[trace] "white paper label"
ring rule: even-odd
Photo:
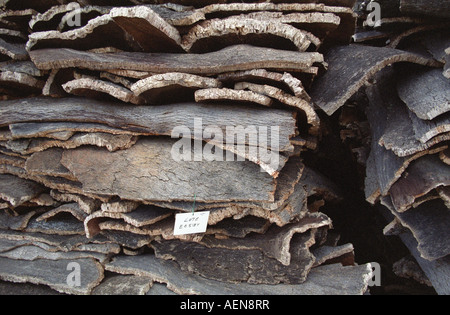
[[[174,230],[174,235],[181,235],[199,233],[205,233],[207,228],[208,221],[210,212],[208,211],[202,211],[204,212],[184,213],[176,214]]]

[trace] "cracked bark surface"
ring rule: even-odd
[[[198,201],[225,201],[234,200],[273,201],[276,185],[272,177],[259,171],[258,166],[250,162],[209,162],[203,161],[177,162],[170,158],[172,146],[175,142],[156,138],[141,139],[130,149],[111,153],[86,147],[64,152],[61,163],[71,171],[82,184],[84,191],[96,194],[116,195],[124,199],[142,201],[152,201],[184,200],[193,201],[195,191]],[[220,164],[222,172],[218,175],[213,164]],[[241,174],[231,180],[229,174]],[[91,157],[88,161],[83,158],[87,155]],[[216,176],[211,176],[213,171]],[[198,179],[194,185],[194,179]]]
[[[344,105],[346,101],[362,87],[366,81],[373,77],[378,72],[387,66],[394,63],[401,62],[407,62],[430,66],[439,66],[439,63],[434,60],[423,57],[419,55],[399,50],[382,47],[374,47],[352,44],[354,45],[345,46],[334,48],[326,55],[326,62],[330,64],[327,71],[323,76],[316,79],[311,90],[310,94],[315,104],[325,111],[329,115],[331,115]]]
[[[285,71],[302,72],[302,70],[309,69],[314,63],[323,63],[323,57],[320,53],[287,51],[261,47],[253,47],[246,45],[236,45],[214,52],[201,54],[137,53],[120,53],[98,54],[68,49],[43,49],[30,52],[31,59],[39,69],[43,70],[80,67],[92,70],[106,70],[115,69],[145,71],[153,73],[180,72],[201,75],[209,75],[242,70],[250,70],[256,68],[275,69],[279,71]]]

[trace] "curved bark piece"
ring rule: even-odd
[[[0,198],[10,203],[14,207],[20,206],[20,205],[25,203],[36,197],[46,190],[46,188],[40,184],[30,180],[23,179],[13,175],[4,175],[0,174]]]
[[[333,294],[340,295],[344,292],[348,294],[362,294],[367,290],[369,281],[373,276],[372,266],[369,264],[357,266],[343,267],[339,264],[324,266],[312,269],[304,283],[295,285],[282,284],[274,285],[267,285],[261,284],[257,285],[244,283],[234,284],[206,279],[197,275],[181,273],[179,265],[176,262],[158,259],[153,254],[147,254],[136,256],[117,256],[104,266],[106,270],[124,274],[132,274],[149,277],[155,281],[159,282],[166,283],[169,289],[179,294],[196,294],[200,295],[207,294],[223,295],[232,294],[242,294],[269,295],[273,294],[286,295],[304,295]]]
[[[194,91],[198,89],[217,88],[221,87],[221,82],[215,79],[186,73],[172,72],[160,74],[150,76],[137,82],[131,86],[131,90],[138,96],[143,98],[152,104],[159,104],[180,101],[194,100]]]
[[[212,15],[224,17],[223,16],[235,15],[237,12],[241,13],[262,11],[289,12],[297,12],[320,11],[324,9],[325,5],[321,3],[320,4],[312,3],[277,3],[267,2],[265,3],[217,3],[208,5],[200,9],[199,10],[205,14],[207,18],[211,18]]]
[[[221,48],[241,43],[251,44],[256,46],[279,47],[285,47],[289,50],[295,50],[304,52],[310,49],[311,43],[315,45],[317,49],[320,45],[320,40],[309,32],[300,30],[290,25],[274,21],[235,18],[231,17],[226,19],[214,19],[203,22],[195,26],[183,37],[182,44],[185,50],[191,53],[199,53],[211,51],[211,47]]]
[[[79,7],[76,2],[71,2],[71,3],[59,5],[54,6],[42,13],[39,13],[33,16],[29,22],[29,27],[35,32],[50,30],[57,30],[58,25],[65,14]]]
[[[309,52],[305,53],[244,45],[237,45],[214,52],[202,54],[128,53],[115,53],[101,54],[85,52],[69,49],[46,49],[31,51],[30,55],[33,61],[39,69],[45,70],[76,67],[94,70],[103,70],[116,69],[141,71],[155,73],[178,72],[202,75],[212,75],[226,72],[250,70],[257,68],[274,69],[278,71],[301,72],[306,69],[310,69],[314,64],[323,62],[323,55],[315,52]],[[236,58],[228,58],[233,55]]]
[[[290,224],[283,227],[273,226],[268,229],[265,234],[252,234],[242,239],[230,238],[221,240],[213,237],[203,237],[200,243],[209,248],[225,248],[235,250],[246,250],[255,249],[259,250],[269,257],[274,258],[287,267],[293,262],[291,252],[291,242],[293,242],[295,235],[304,233],[312,229],[316,229],[322,227],[331,227],[331,219],[321,213],[311,213],[299,220],[299,222]]]
[[[224,101],[245,102],[258,104],[264,106],[272,106],[272,101],[270,98],[255,92],[249,91],[237,90],[226,88],[211,88],[209,89],[203,89],[195,91],[195,101],[198,102]]]
[[[432,190],[440,186],[450,186],[450,171],[447,165],[441,162],[441,161],[437,155],[423,156],[409,165],[406,175],[404,175],[394,184],[392,186],[389,191],[395,209],[399,212],[403,212],[410,209],[416,199],[427,194]]]
[[[52,99],[40,98],[27,99],[3,102],[0,108],[0,127],[15,123],[34,122],[67,122],[100,123],[110,126],[134,132],[140,132],[152,135],[160,135],[171,136],[175,127],[186,126],[191,132],[190,137],[199,139],[200,135],[194,131],[196,120],[201,118],[201,123],[205,126],[218,126],[222,131],[223,135],[227,134],[226,129],[232,126],[245,126],[244,131],[250,132],[254,136],[258,137],[257,129],[272,126],[275,121],[279,127],[279,142],[277,148],[280,152],[288,151],[292,148],[290,143],[289,138],[295,134],[295,114],[287,110],[264,108],[246,108],[230,105],[202,105],[195,103],[189,103],[154,106],[130,106],[122,104],[75,98]],[[202,133],[203,140],[207,141],[215,138]],[[267,143],[258,143],[259,146],[270,148]],[[246,145],[251,143],[245,141]]]
[[[4,87],[6,89],[7,93],[11,93],[13,95],[41,94],[43,88],[45,84],[45,81],[36,78],[30,75],[22,73],[16,72],[5,71],[0,73],[0,87]]]
[[[180,45],[181,43],[181,38],[178,30],[169,24],[149,7],[145,6],[136,6],[129,8],[115,8],[111,10],[109,14],[114,21],[118,25],[134,38],[134,40],[142,47],[145,52],[184,52]]]
[[[88,214],[90,214],[99,209],[101,202],[98,200],[86,196],[75,194],[65,193],[55,190],[50,190],[50,194],[52,198],[60,202],[74,202],[78,205],[81,210]]]
[[[200,10],[194,9],[191,7],[186,7],[182,5],[178,5],[171,3],[167,4],[157,5],[146,5],[156,12],[160,16],[168,23],[173,26],[189,26],[194,24],[200,21],[205,19],[204,13]]]
[[[441,152],[440,152],[439,156],[442,162],[443,162],[448,165],[450,165],[450,149],[447,149],[445,150]]]
[[[36,32],[29,35],[29,40],[26,46],[27,51],[45,48],[73,48],[83,50],[87,50],[112,46],[119,49],[126,50],[133,50],[140,51],[141,49],[137,44],[130,40],[129,35],[116,24],[109,14],[106,14],[91,20],[83,27],[65,32],[53,31]]]
[[[387,116],[386,127],[383,134],[379,140],[378,143],[386,148],[386,149],[391,150],[399,157],[406,157],[420,152],[426,150],[439,143],[450,139],[450,134],[448,133],[439,135],[424,143],[417,140],[415,134],[412,122],[410,118],[408,109],[393,91],[391,91],[389,103],[386,102],[387,106]]]
[[[63,88],[67,93],[79,96],[83,96],[102,99],[106,95],[119,100],[127,103],[131,103],[136,105],[143,104],[145,101],[141,98],[137,96],[130,90],[122,86],[109,82],[101,80],[88,78],[80,78],[68,82],[62,85]]]
[[[270,83],[270,85],[278,87],[277,85],[280,85],[280,88],[288,89],[296,96],[303,99],[310,100],[309,96],[306,92],[301,81],[293,76],[289,72],[284,72],[283,74],[276,72],[271,72],[264,69],[251,69],[253,70],[242,71],[220,74],[217,77],[218,80],[226,83],[231,82],[231,83],[242,82],[240,81],[255,83],[259,84],[264,83]]]
[[[88,215],[83,211],[79,207],[78,203],[72,203],[68,204],[65,204],[58,207],[43,214],[36,218],[36,221],[45,221],[61,213],[69,213],[78,220],[82,222],[86,219]]]
[[[413,124],[414,131],[416,139],[423,143],[425,143],[429,141],[433,138],[441,134],[450,132],[450,113],[448,112],[445,114],[439,116],[432,120],[424,120],[420,119],[413,113],[409,111],[410,118]]]
[[[415,113],[420,119],[427,120],[432,120],[438,116],[450,111],[450,82],[442,74],[442,69],[415,69],[412,71],[407,71],[403,72],[399,75],[399,79],[397,83],[397,89],[400,97],[405,103],[411,111]]]
[[[217,247],[208,248],[197,243],[177,241],[167,241],[155,242],[151,245],[155,250],[156,257],[163,259],[172,259],[176,261],[182,271],[196,274],[208,279],[219,281],[235,283],[245,282],[253,284],[277,284],[281,283],[294,284],[302,283],[306,280],[307,275],[313,264],[315,259],[308,249],[314,242],[314,238],[311,231],[295,238],[292,245],[296,260],[286,267],[276,260],[266,256],[258,249],[232,249]],[[227,257],[226,261],[222,257]]]
[[[352,45],[333,48],[326,56],[326,61],[329,65],[327,72],[322,76],[315,80],[312,88],[310,94],[315,104],[331,116],[336,111],[372,77],[378,72],[387,66],[394,63],[401,62],[408,62],[423,65],[440,67],[440,63],[432,59],[425,58],[419,55],[399,50],[382,47],[373,47],[353,44]]]
[[[285,92],[275,87],[267,85],[261,85],[245,82],[240,82],[235,84],[235,89],[240,90],[248,89],[259,94],[265,95],[281,102],[282,103],[294,108],[302,110],[306,115],[308,124],[313,125],[310,129],[310,133],[314,135],[318,134],[320,126],[320,119],[314,109],[308,101],[288,94]]]
[[[9,43],[0,38],[0,61],[9,60],[9,59],[16,60],[24,61],[29,59],[30,58],[24,44],[21,44]]]
[[[66,12],[61,18],[58,25],[57,24],[56,30],[63,32],[68,31],[68,30],[81,27],[87,24],[90,20],[98,17],[99,16],[107,14],[111,11],[112,7],[96,6],[89,5],[83,7],[75,6],[73,10],[70,10],[70,12]],[[70,26],[70,22],[74,23],[72,22],[77,18],[80,25]]]

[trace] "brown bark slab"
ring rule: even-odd
[[[215,88],[221,87],[221,82],[215,79],[186,73],[172,72],[168,73],[153,75],[139,81],[132,85],[130,89],[138,96],[142,97],[151,104],[165,104],[173,102],[177,102],[190,100],[194,100],[194,91],[198,89]]]
[[[372,268],[370,264],[353,267],[343,267],[340,265],[334,265],[315,268],[309,273],[307,281],[299,285],[288,285],[284,284],[272,285],[255,285],[243,283],[235,284],[226,283],[207,279],[199,276],[188,274],[183,274],[180,278],[180,268],[175,262],[157,259],[154,255],[148,255],[136,256],[118,256],[105,266],[105,269],[111,271],[123,274],[134,274],[142,276],[149,276],[155,281],[167,283],[168,288],[179,294],[216,294],[220,295],[227,294],[279,294],[283,295],[292,294],[342,294],[342,292],[346,292],[350,294],[362,294],[367,290],[368,282],[372,275]],[[348,281],[350,278],[355,280]]]
[[[315,104],[325,111],[328,115],[332,115],[336,111],[354,94],[363,86],[366,81],[372,77],[379,71],[389,65],[398,62],[408,62],[430,66],[438,66],[437,62],[433,60],[425,58],[419,55],[399,50],[382,47],[372,47],[353,44],[348,46],[337,47],[330,50],[326,57],[326,61],[329,65],[328,69],[322,77],[316,79],[311,90],[310,94]]]
[[[30,99],[3,102],[0,108],[0,125],[3,126],[15,123],[32,122],[63,122],[61,121],[100,123],[131,131],[137,131],[155,135],[171,135],[174,127],[185,126],[191,130],[191,137],[200,137],[194,131],[195,118],[201,118],[203,126],[219,126],[222,130],[223,135],[227,134],[227,126],[254,126],[256,130],[272,125],[275,120],[280,127],[279,142],[279,151],[285,151],[291,148],[289,137],[295,134],[295,120],[291,111],[276,109],[243,108],[231,105],[220,105],[214,106],[191,103],[176,104],[157,106],[135,106],[131,107],[122,104],[103,102],[78,98],[53,99],[36,98]],[[207,141],[214,137],[204,134],[203,139]],[[245,144],[249,144],[248,140]]]
[[[0,196],[2,200],[8,201],[14,208],[36,197],[44,191],[45,187],[35,182],[28,180],[22,179],[18,177],[12,175],[4,175],[0,175]]]
[[[85,96],[89,98],[93,98],[104,99],[110,97],[128,103],[137,104],[135,105],[146,103],[143,99],[137,96],[131,91],[124,87],[114,83],[96,79],[87,78],[83,78],[70,81],[62,85],[63,88],[67,93],[79,96]]]
[[[177,29],[168,23],[154,11],[150,7],[144,6],[137,6],[129,8],[115,8],[111,10],[109,14],[114,21],[118,25],[127,33],[131,35],[135,42],[146,52],[182,52],[181,43],[181,38]]]
[[[318,53],[310,52],[306,53],[287,51],[261,47],[252,47],[245,45],[228,47],[216,52],[201,54],[127,53],[120,53],[98,54],[68,49],[43,49],[30,52],[32,60],[40,70],[44,70],[77,67],[95,70],[104,70],[115,69],[145,71],[155,73],[178,72],[202,75],[210,75],[241,70],[249,70],[257,68],[274,69],[278,71],[286,71],[301,72],[305,69],[309,69],[313,64],[323,62],[323,56]]]
[[[410,112],[409,114],[412,122],[415,134],[416,139],[423,143],[425,143],[429,141],[433,138],[442,134],[450,132],[450,113],[446,113],[437,117],[432,120],[423,120],[418,118],[414,113]]]
[[[401,73],[397,84],[397,88],[400,97],[405,103],[411,111],[415,113],[420,119],[427,120],[432,120],[438,116],[450,111],[450,82],[442,75],[442,71],[439,69],[414,69],[414,70],[406,71]]]
[[[444,1],[434,0],[427,1],[423,0],[400,0],[400,11],[407,15],[423,15],[441,18],[446,18],[450,17],[449,10],[450,12],[450,4]]]
[[[211,47],[221,48],[240,43],[244,43],[258,46],[277,47],[284,47],[288,50],[296,50],[302,52],[307,51],[313,43],[317,48],[320,46],[320,40],[312,34],[276,20],[266,20],[248,19],[231,17],[226,19],[214,19],[205,21],[195,26],[183,37],[182,44],[185,50],[191,53],[198,53],[211,51]]]
[[[82,184],[85,191],[98,194],[117,195],[123,199],[143,201],[158,200],[162,201],[173,200],[187,200],[192,201],[196,192],[198,201],[218,201],[239,200],[272,201],[275,188],[274,180],[267,174],[258,171],[258,166],[250,162],[205,162],[185,161],[177,162],[171,158],[171,151],[174,141],[167,141],[157,138],[153,139],[149,138],[138,141],[134,146],[126,150],[111,153],[101,150],[86,147],[64,152],[61,163],[69,169]],[[228,180],[230,174],[237,174],[236,179],[232,181]],[[219,186],[207,183],[208,180],[221,184]],[[192,186],[194,178],[198,178],[198,183]],[[223,171],[217,175],[216,166]],[[87,162],[85,158],[86,154],[92,157]],[[172,169],[177,169],[177,173],[173,173]],[[213,171],[217,176],[211,176]],[[242,187],[247,187],[244,191]]]
[[[406,172],[390,189],[390,195],[395,209],[399,212],[403,212],[409,209],[416,199],[427,194],[432,190],[440,186],[446,186],[450,185],[450,171],[447,165],[441,162],[441,161],[437,155],[429,155],[420,158],[410,164]]]
[[[272,105],[272,100],[268,97],[252,91],[248,91],[238,90],[226,88],[210,88],[208,89],[202,89],[195,91],[195,101],[198,102],[225,102],[223,101],[242,103],[252,103],[268,107]]]
[[[0,61],[8,60],[12,59],[13,60],[17,60],[24,61],[29,59],[29,56],[27,51],[26,50],[24,45],[22,44],[9,43],[0,38]]]

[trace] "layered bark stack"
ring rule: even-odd
[[[302,151],[315,149],[321,137],[320,118],[307,92],[315,76],[325,65],[319,48],[348,43],[354,31],[353,1],[335,1],[291,3],[215,3],[202,7],[188,7],[177,4],[104,6],[109,1],[83,1],[65,4],[60,1],[11,1],[3,1],[1,53],[6,61],[1,64],[2,90],[4,101],[0,103],[0,234],[0,278],[7,281],[45,284],[61,292],[78,294],[137,293],[168,293],[167,288],[178,294],[275,294],[364,293],[372,276],[371,264],[355,266],[351,244],[337,246],[337,238],[327,232],[333,227],[330,218],[319,211],[324,202],[339,201],[339,192],[329,180],[302,162]],[[210,210],[207,232],[200,234],[174,235],[175,213]],[[81,282],[77,284],[70,276],[73,265],[81,269]],[[117,276],[104,278],[104,270],[113,272]]]
[[[385,235],[400,234],[438,293],[448,294],[450,289],[448,285],[450,277],[449,260],[450,249],[449,236],[450,226],[448,190],[450,175],[448,155],[450,96],[450,83],[448,75],[448,52],[450,45],[450,35],[448,31],[448,1],[414,1],[402,0],[398,1],[380,1],[383,16],[374,29],[362,28],[367,22],[367,12],[361,9],[359,22],[361,26],[353,39],[366,45],[356,44],[332,49],[324,58],[330,66],[325,75],[315,81],[311,92],[312,100],[330,116],[340,109],[341,126],[348,128],[343,134],[357,134],[355,130],[364,125],[364,122],[349,121],[349,114],[355,106],[365,111],[371,132],[367,139],[359,139],[360,147],[353,152],[370,152],[366,161],[365,192],[367,201],[373,204],[382,204],[390,210],[394,219],[384,230]],[[365,95],[351,99],[358,91]],[[332,86],[330,82],[339,82]]]

